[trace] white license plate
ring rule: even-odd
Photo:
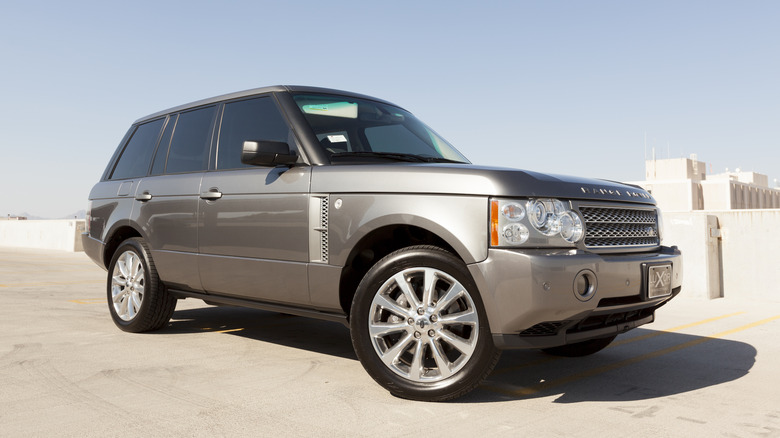
[[[671,295],[672,275],[672,265],[660,265],[658,266],[650,266],[648,272],[648,283],[647,288],[648,294],[648,298],[656,298]]]

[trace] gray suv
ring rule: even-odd
[[[141,118],[131,126],[89,197],[87,232],[82,236],[86,253],[108,271],[107,298],[111,316],[119,328],[133,333],[161,329],[171,319],[178,299],[196,298],[215,305],[245,306],[340,322],[350,327],[353,347],[365,369],[381,385],[399,397],[435,401],[451,399],[473,390],[491,372],[504,348],[537,348],[554,355],[583,356],[602,350],[619,334],[654,320],[654,311],[681,291],[682,258],[676,247],[661,246],[662,218],[652,196],[641,188],[608,181],[583,179],[510,169],[475,166],[435,132],[398,105],[364,95],[312,87],[275,86],[221,96],[180,106]]]

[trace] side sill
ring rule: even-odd
[[[342,314],[324,312],[315,310],[274,303],[269,303],[258,301],[193,292],[169,289],[169,293],[173,296],[179,299],[190,298],[200,299],[209,303],[213,303],[243,307],[247,307],[276,312],[306,317],[341,323],[349,328],[349,323],[346,315]]]

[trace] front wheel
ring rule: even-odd
[[[129,332],[141,332],[159,329],[169,321],[175,309],[177,299],[169,294],[159,278],[148,248],[143,240],[139,238],[131,238],[124,241],[118,248],[114,254],[108,269],[108,275],[107,296],[110,313],[115,323],[121,330]]]
[[[391,253],[371,268],[359,285],[351,307],[350,320],[352,341],[357,355],[367,372],[381,385],[398,397],[427,401],[443,401],[464,395],[480,384],[492,370],[501,355],[493,343],[485,311],[476,287],[465,265],[450,253],[436,247],[414,246]]]

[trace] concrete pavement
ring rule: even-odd
[[[208,306],[197,300],[180,301],[169,327],[152,334],[127,334],[114,327],[105,304],[105,273],[81,253],[4,249],[0,249],[0,435],[6,437],[49,436],[420,436],[600,436],[604,437],[715,436],[733,437],[780,436],[780,306],[780,301],[755,302],[733,298],[705,301],[680,297],[658,311],[656,322],[618,337],[613,345],[590,358],[555,358],[536,351],[507,351],[485,385],[464,398],[448,403],[425,403],[402,400],[389,395],[366,374],[353,354],[347,329],[338,324],[249,309]]]

